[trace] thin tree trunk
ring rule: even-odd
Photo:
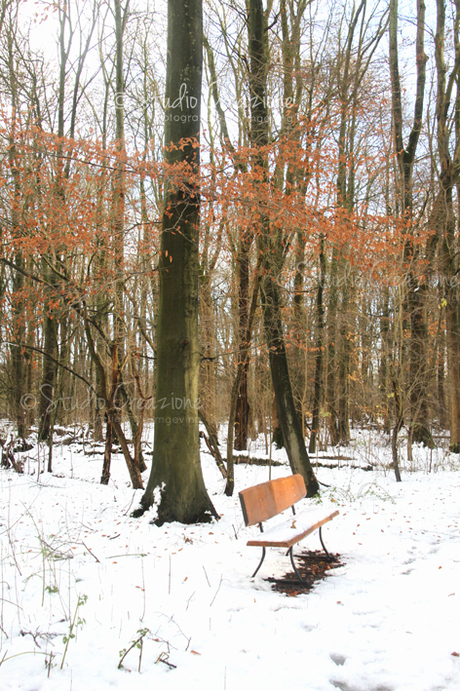
[[[312,421],[312,426],[309,447],[309,452],[312,454],[316,452],[317,446],[317,439],[320,427],[320,413],[322,397],[323,354],[324,346],[324,311],[323,296],[326,268],[326,258],[324,248],[324,239],[321,235],[320,242],[319,258],[320,272],[317,291],[316,306],[316,313],[317,319],[315,341],[315,363],[314,386]]]
[[[95,365],[99,379],[99,389],[96,393],[104,402],[107,419],[113,427],[111,434],[114,432],[122,448],[123,453],[134,489],[143,489],[143,484],[142,479],[138,465],[133,460],[130,453],[128,444],[121,425],[117,418],[116,403],[116,391],[118,387],[118,373],[119,369],[116,349],[113,350],[111,359],[112,365],[112,380],[110,392],[104,366],[93,337],[90,324],[85,309],[82,314],[87,343],[90,355]]]
[[[40,406],[39,441],[51,441],[52,425],[53,412],[57,403],[55,400],[55,384],[57,373],[58,339],[58,325],[56,311],[48,307],[44,322],[44,344],[43,371],[40,389]],[[43,275],[52,286],[54,282],[52,272],[48,268],[46,260],[43,264],[44,268]],[[49,297],[54,296],[54,292],[49,291]]]
[[[416,89],[413,121],[406,147],[403,138],[403,114],[401,88],[399,72],[398,41],[398,0],[390,0],[389,35],[389,53],[392,94],[392,108],[395,151],[400,175],[399,188],[404,225],[404,253],[406,294],[404,322],[407,330],[410,325],[409,360],[409,380],[410,418],[411,438],[432,447],[434,444],[428,422],[428,404],[427,400],[428,380],[428,371],[426,365],[426,353],[427,331],[425,312],[425,290],[421,288],[417,277],[413,271],[417,253],[413,238],[413,174],[416,152],[422,126],[427,57],[424,52],[425,8],[424,0],[417,0],[416,69]]]
[[[245,370],[248,359],[253,326],[257,305],[260,283],[260,272],[261,262],[260,259],[257,266],[251,301],[245,333],[242,337],[242,347],[239,353],[239,360],[236,375],[233,384],[230,397],[229,416],[227,432],[227,479],[225,493],[228,496],[232,496],[234,489],[233,437],[235,426],[235,421],[238,402],[238,395],[244,370]]]
[[[105,445],[103,465],[101,480],[101,484],[108,485],[110,477],[111,462],[112,448],[113,432],[113,428],[111,420],[109,416],[106,416],[106,426]]]
[[[331,264],[329,272],[330,276],[330,284],[327,318],[327,378],[326,391],[328,411],[327,418],[327,422],[329,433],[329,441],[332,446],[339,444],[340,438],[338,427],[337,390],[336,382],[337,378],[337,374],[336,370],[337,334],[338,276],[337,262],[338,262],[338,250],[333,246]]]
[[[227,479],[227,471],[220,452],[218,438],[212,426],[207,419],[202,408],[199,408],[199,418],[205,427],[208,436],[205,437],[205,441],[211,454],[214,458],[219,469],[224,479]]]
[[[40,407],[39,440],[52,443],[52,418],[56,405],[55,396],[58,362],[58,322],[59,316],[57,310],[48,305],[44,318],[44,347],[42,382],[40,388]],[[66,79],[68,65],[67,65],[72,39],[72,32],[69,27],[70,34],[66,42],[65,30],[68,24],[68,18],[66,10],[59,6],[58,11],[59,27],[59,52],[60,56],[58,100],[58,136],[61,140],[64,136],[65,120],[64,116]],[[60,221],[60,209],[65,205],[64,174],[64,159],[62,155],[62,147],[59,143],[56,162],[57,170],[55,189],[55,205],[52,211],[54,215],[53,222],[58,229]],[[49,251],[42,261],[43,273],[46,280],[52,287],[56,282],[53,264],[56,258]],[[55,296],[55,292],[50,288],[49,293],[50,303]],[[60,252],[60,248],[53,249],[57,255]]]
[[[25,366],[23,352],[23,347],[25,336],[25,314],[23,294],[24,284],[24,277],[20,270],[24,268],[24,260],[21,250],[17,249],[15,257],[15,264],[19,270],[14,273],[12,281],[13,305],[13,321],[15,328],[14,343],[10,348],[13,378],[12,385],[13,414],[16,423],[18,436],[24,439],[26,432],[26,419],[24,401],[24,393],[30,394],[33,392],[24,390],[25,379],[24,374]],[[16,73],[13,60],[13,27],[9,26],[7,31],[8,51],[8,62],[12,104],[11,132],[9,137],[8,156],[8,161],[13,181],[13,199],[11,209],[11,220],[13,237],[21,235],[21,199],[20,176],[17,159],[16,136],[19,125],[17,121],[18,111],[18,103]]]
[[[305,445],[305,441],[293,398],[286,354],[282,324],[280,288],[276,279],[282,268],[283,246],[281,232],[271,228],[267,217],[261,214],[260,221],[258,249],[263,260],[261,286],[261,298],[266,339],[269,352],[270,368],[283,437],[292,471],[303,475],[308,496],[312,496],[318,492],[319,487],[312,468]],[[261,0],[249,0],[249,22],[250,74],[252,130],[252,143],[256,148],[263,147],[268,143],[268,119],[266,103],[267,56],[265,50],[265,19]],[[255,163],[262,169],[268,168],[264,153],[256,156]]]
[[[201,265],[202,271],[200,310],[201,339],[203,356],[201,372],[202,382],[202,399],[201,408],[208,423],[213,432],[213,436],[217,436],[216,411],[215,340],[216,340],[214,307],[212,293],[212,269],[209,265],[209,248],[205,240]]]
[[[460,0],[455,1],[455,20],[453,28],[453,43],[455,51],[455,59],[449,75],[445,59],[445,1],[437,0],[436,52],[437,94],[437,140],[440,163],[440,189],[434,205],[432,223],[436,231],[435,239],[440,239],[446,322],[446,348],[447,352],[450,447],[453,452],[460,453],[460,339],[458,273],[458,239],[456,235],[457,220],[454,209],[454,188],[459,194],[460,170],[460,90],[459,85],[460,63]],[[450,141],[453,130],[451,123],[452,118],[455,124],[455,141]],[[454,85],[457,90],[453,99]]]
[[[249,256],[249,250],[252,243],[253,232],[251,231],[241,239],[238,256],[239,278],[238,312],[239,324],[238,334],[239,346],[239,352],[245,348],[249,315],[249,271],[250,267]],[[248,393],[248,384],[249,362],[247,356],[242,370],[236,405],[235,424],[235,439],[234,446],[236,450],[246,450],[248,441],[250,408]]]

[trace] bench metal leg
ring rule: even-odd
[[[293,547],[291,546],[287,554],[289,554],[291,562],[292,565],[295,573],[298,579],[301,583],[306,583],[305,579],[303,579],[296,566],[294,561],[293,554]]]
[[[294,561],[293,552],[293,547],[291,546],[285,555],[287,556],[289,555],[293,569],[298,580],[302,583],[307,583],[307,581],[303,578],[298,570]],[[322,536],[322,528],[320,525],[319,529],[319,537],[321,544],[326,556],[329,561],[333,561],[333,558],[328,551],[324,543]],[[266,549],[263,545],[262,550],[262,555],[259,563],[251,578],[255,577],[260,569],[264,561],[266,554]]]
[[[325,546],[322,537],[322,526],[320,526],[319,529],[319,538],[323,549],[329,561],[333,561],[332,557],[331,556]]]
[[[254,578],[258,572],[265,558],[266,552],[266,551],[265,547],[262,547],[262,556],[260,561],[256,569],[252,575],[251,578]]]

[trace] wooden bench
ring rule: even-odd
[[[317,508],[296,516],[294,504],[307,495],[303,476],[296,474],[255,485],[240,492],[239,496],[246,527],[259,523],[261,533],[260,537],[251,539],[247,542],[248,546],[262,546],[262,557],[252,577],[255,577],[263,562],[266,554],[266,547],[280,547],[287,548],[295,574],[300,581],[304,581],[295,565],[293,557],[293,546],[318,528],[321,544],[328,558],[331,558],[323,542],[321,530],[322,526],[338,515],[339,511],[326,515],[323,508]],[[288,508],[292,508],[294,516],[283,522],[264,531],[263,522],[281,513]]]

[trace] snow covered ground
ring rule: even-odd
[[[380,446],[377,437],[362,435],[343,454],[357,459],[357,465],[382,462],[371,472],[351,468],[346,460],[339,469],[317,468],[318,479],[326,485],[320,499],[326,510],[338,508],[341,515],[326,526],[323,538],[331,551],[340,553],[344,565],[334,570],[309,593],[291,597],[275,592],[265,578],[282,575],[291,567],[282,550],[271,549],[256,579],[249,578],[259,560],[259,550],[245,545],[255,528],[245,529],[238,500],[238,490],[268,479],[268,467],[237,465],[235,497],[223,496],[223,481],[210,455],[202,454],[206,484],[221,520],[207,525],[170,524],[159,528],[150,523],[151,514],[135,520],[129,516],[142,494],[129,489],[129,478],[122,456],[115,456],[109,487],[100,486],[101,456],[84,454],[89,448],[75,445],[54,448],[54,474],[37,474],[36,449],[28,452],[24,475],[0,469],[0,643],[0,691],[139,691],[147,689],[203,691],[238,691],[242,689],[330,691],[458,691],[460,687],[460,473],[455,468],[459,458],[440,451],[415,450],[415,472],[404,472],[400,485],[383,465],[390,451]],[[316,533],[297,548],[319,549]],[[272,468],[272,478],[289,473],[288,467]],[[304,509],[315,502],[303,500]]]

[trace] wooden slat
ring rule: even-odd
[[[253,525],[264,521],[280,513],[291,506],[306,495],[306,490],[304,480],[300,474],[296,474],[257,485],[246,489],[240,492],[239,495],[246,526]]]
[[[287,523],[282,526],[277,526],[266,533],[261,533],[260,537],[252,539],[247,542],[247,546],[272,547],[280,547],[289,548],[307,536],[326,523],[330,521],[339,514],[338,509],[331,514],[316,521],[310,525],[299,530],[296,529],[296,523],[305,522],[305,518],[308,518],[308,513],[298,517],[294,516]],[[274,533],[277,537],[271,538],[269,533]]]

